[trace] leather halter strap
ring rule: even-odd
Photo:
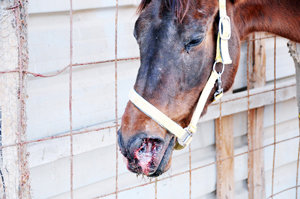
[[[217,38],[216,56],[214,65],[210,76],[204,88],[198,101],[191,120],[189,125],[185,128],[183,128],[178,124],[163,113],[137,93],[134,89],[131,90],[129,96],[130,101],[140,110],[156,122],[161,126],[177,137],[177,144],[175,149],[181,149],[189,145],[192,140],[192,136],[197,130],[197,124],[208,98],[217,80],[218,80],[219,85],[221,81],[221,76],[224,69],[224,65],[232,63],[229,53],[228,45],[228,41],[231,37],[231,33],[230,20],[226,13],[226,0],[219,0],[219,15],[220,15],[218,39]],[[222,72],[217,72],[215,69],[215,65],[222,62],[223,66]],[[215,94],[215,99],[218,99],[222,97],[222,91],[220,93],[219,89]],[[220,85],[219,86],[222,90]]]

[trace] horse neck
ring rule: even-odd
[[[242,40],[250,33],[256,31],[263,31],[273,33],[297,42],[300,42],[300,0],[237,0],[233,6],[233,19]]]

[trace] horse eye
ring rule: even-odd
[[[202,37],[200,38],[192,39],[191,41],[186,44],[185,45],[185,49],[189,54],[189,52],[191,48],[196,46],[200,44],[203,40],[205,38]]]
[[[203,40],[203,38],[199,38],[191,40],[188,44],[191,48],[192,47],[199,45]]]

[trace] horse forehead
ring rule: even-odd
[[[186,14],[182,21],[178,19],[177,11],[165,5],[166,0],[152,0],[148,6],[144,10],[140,15],[138,21],[142,25],[139,27],[147,27],[151,29],[161,29],[176,30],[172,33],[179,33],[185,31],[191,31],[207,24],[207,19],[211,17],[211,13],[207,13],[207,11],[205,11],[206,14],[201,13],[203,10],[195,8],[186,10]],[[183,9],[185,8],[180,8]]]

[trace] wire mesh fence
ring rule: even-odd
[[[1,151],[6,148],[17,147],[19,164],[21,173],[19,180],[20,184],[24,186],[29,186],[30,175],[28,172],[26,149],[27,144],[39,143],[43,143],[56,139],[69,138],[69,157],[70,165],[69,172],[70,198],[76,198],[74,195],[74,136],[92,133],[93,132],[100,132],[109,129],[114,130],[116,137],[119,126],[118,95],[119,84],[118,86],[118,76],[123,75],[118,73],[118,63],[135,60],[139,60],[139,57],[121,58],[118,57],[118,43],[119,1],[115,0],[115,22],[114,26],[115,50],[114,59],[95,61],[80,63],[74,63],[73,42],[73,12],[73,1],[70,0],[69,21],[70,30],[69,35],[69,64],[60,70],[52,74],[45,74],[32,72],[27,70],[28,62],[24,57],[28,58],[27,52],[23,50],[26,46],[26,42],[22,39],[27,37],[21,34],[27,34],[22,30],[26,28],[26,16],[21,14],[26,8],[27,1],[14,1],[16,2],[5,10],[14,13],[16,24],[19,30],[19,41],[18,45],[19,53],[18,69],[0,71],[0,75],[9,74],[18,74],[19,78],[19,94],[18,98],[20,106],[19,111],[19,128],[16,134],[18,137],[17,142],[0,146]],[[179,176],[186,174],[189,176],[187,183],[189,187],[189,195],[185,198],[192,198],[192,180],[194,172],[213,165],[219,165],[228,160],[231,160],[241,156],[254,153],[258,151],[262,151],[267,148],[273,147],[272,177],[271,190],[271,194],[266,198],[274,198],[285,192],[295,189],[296,198],[299,198],[297,194],[299,185],[298,181],[299,165],[299,153],[297,159],[297,167],[296,171],[290,171],[295,173],[295,185],[282,190],[278,192],[274,191],[276,176],[276,159],[277,145],[281,143],[286,143],[292,140],[300,140],[300,135],[295,136],[284,139],[277,140],[276,129],[277,112],[276,108],[277,94],[282,89],[295,87],[294,83],[278,87],[276,79],[276,36],[267,35],[263,37],[257,38],[250,37],[247,41],[247,94],[230,98],[226,98],[217,103],[211,105],[211,107],[218,107],[219,120],[223,119],[223,105],[230,102],[234,102],[243,99],[247,100],[248,128],[249,133],[251,102],[251,98],[261,94],[273,92],[273,135],[274,139],[272,143],[266,144],[257,148],[248,149],[248,151],[234,154],[230,156],[218,158],[217,159],[195,167],[192,166],[192,150],[189,146],[188,169],[165,176],[136,185],[123,188],[119,188],[119,153],[117,141],[115,143],[115,180],[114,185],[116,189],[112,192],[103,194],[93,198],[107,198],[112,197],[119,198],[120,193],[149,185],[154,185],[154,197],[158,199],[158,183]],[[38,78],[49,78],[58,76],[68,72],[68,85],[69,91],[68,102],[69,106],[65,107],[69,113],[69,132],[64,134],[55,135],[39,139],[27,140],[25,138],[26,127],[25,108],[26,89],[25,84],[27,76]],[[74,130],[73,125],[73,69],[97,64],[100,65],[107,63],[114,63],[114,92],[115,120],[113,125],[96,128],[92,128],[85,130]],[[269,87],[256,92],[251,92],[250,79],[250,73],[249,68],[251,68],[250,58],[251,56],[249,48],[250,43],[256,41],[267,39],[274,39],[274,75],[273,88]],[[22,191],[29,191],[26,187],[20,189],[19,198],[26,198],[25,193],[23,196]],[[5,184],[3,184],[3,189],[5,192]],[[220,126],[222,133],[222,126]]]

